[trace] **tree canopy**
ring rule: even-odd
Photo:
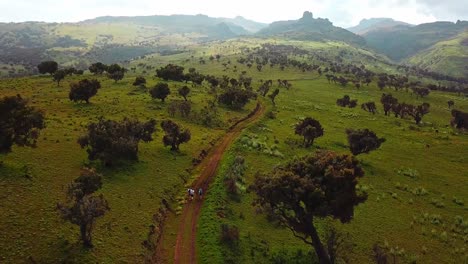
[[[89,124],[87,134],[79,138],[78,142],[82,148],[86,148],[89,160],[100,160],[107,166],[109,166],[120,160],[138,160],[138,145],[140,141],[149,142],[153,140],[152,135],[155,131],[156,120],[152,119],[147,122],[143,123],[133,119],[126,118],[119,122],[102,118],[100,118],[98,122]]]
[[[95,79],[90,80],[86,79],[82,80],[77,83],[74,83],[70,84],[70,86],[69,99],[74,102],[83,101],[84,101],[89,104],[89,99],[97,94],[99,88],[100,90],[101,86],[101,85],[99,81]]]
[[[191,138],[191,134],[189,130],[187,129],[182,128],[176,123],[170,120],[166,120],[161,122],[161,126],[165,133],[164,137],[163,138],[163,142],[164,146],[171,146],[171,150],[176,151],[180,150],[179,149],[180,144],[188,142]]]
[[[169,84],[160,82],[160,83],[157,84],[149,91],[151,96],[155,99],[160,99],[163,103],[167,97],[170,93],[170,90],[168,85]]]
[[[373,150],[378,149],[385,140],[384,138],[378,138],[376,134],[368,129],[357,130],[351,129],[347,129],[346,132],[350,149],[353,155],[358,155],[364,153],[368,153]]]
[[[314,144],[313,143],[316,138],[323,136],[324,131],[319,121],[316,120],[310,117],[307,117],[302,121],[297,124],[295,128],[295,134],[302,136],[304,137],[303,143],[304,147],[309,147]]]
[[[339,154],[329,151],[322,151],[292,161],[282,166],[276,167],[272,172],[265,174],[258,174],[250,188],[256,195],[255,204],[263,208],[270,209],[279,217],[279,221],[292,231],[295,236],[314,248],[321,263],[331,263],[329,254],[321,242],[314,224],[314,217],[324,218],[329,216],[339,220],[345,224],[353,218],[355,206],[365,201],[367,197],[356,190],[358,179],[364,176],[364,172],[360,166],[359,161],[352,156]]]
[[[102,216],[110,209],[107,201],[102,194],[98,196],[92,196],[93,193],[102,187],[102,177],[100,174],[96,173],[94,169],[84,168],[81,173],[82,174],[68,186],[67,197],[70,202],[57,204],[57,209],[64,220],[66,220],[80,227],[80,237],[85,247],[92,247],[92,232],[95,226],[95,222],[97,218]]]
[[[54,61],[42,61],[37,67],[40,74],[45,74],[47,73],[52,75],[53,74],[58,70],[58,63]]]
[[[35,147],[41,129],[45,128],[44,113],[31,106],[28,105],[28,101],[24,99],[19,95],[15,96],[5,97],[0,100],[0,153],[6,153],[11,152],[13,144],[21,146]]]

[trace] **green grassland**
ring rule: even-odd
[[[449,40],[440,42],[422,51],[406,60],[406,62],[421,67],[421,68],[458,77],[464,77],[468,76],[468,48],[467,46],[468,32],[464,32]]]
[[[104,185],[101,191],[109,202],[111,209],[97,224],[94,237],[96,247],[90,251],[82,251],[78,240],[78,229],[60,219],[55,209],[56,204],[65,200],[66,186],[79,175],[81,167],[88,164],[85,150],[81,150],[76,141],[86,130],[87,123],[94,122],[101,116],[112,119],[120,120],[124,117],[135,117],[142,121],[153,118],[159,121],[168,118],[166,107],[172,99],[178,99],[176,86],[180,87],[182,83],[170,83],[172,93],[165,104],[154,100],[146,93],[131,85],[135,77],[129,76],[116,84],[104,77],[100,77],[103,87],[89,105],[72,103],[68,99],[69,83],[80,78],[67,78],[58,88],[49,77],[38,77],[1,80],[0,85],[0,96],[20,94],[29,99],[34,106],[45,111],[47,128],[42,131],[37,148],[14,148],[12,153],[0,157],[4,164],[0,169],[0,188],[2,195],[2,202],[0,206],[0,225],[2,231],[0,235],[0,263],[22,263],[30,256],[39,263],[69,262],[76,263],[93,262],[110,263],[121,262],[134,263],[143,261],[144,250],[140,243],[146,239],[153,214],[157,212],[162,198],[168,199],[183,184],[182,177],[187,179],[191,176],[186,170],[192,167],[192,158],[197,157],[201,149],[208,149],[211,143],[224,133],[224,128],[247,113],[254,105],[248,105],[244,111],[232,112],[223,109],[219,110],[225,126],[214,129],[205,128],[195,123],[192,119],[170,118],[192,130],[192,140],[187,144],[181,145],[181,153],[175,154],[161,144],[163,133],[159,127],[153,142],[140,144],[139,163],[127,164],[112,169],[104,168],[99,169],[104,175]],[[205,87],[193,87],[189,97],[194,105],[194,110],[202,108],[208,98]],[[149,79],[148,88],[156,83],[158,79]]]
[[[198,239],[199,259],[200,263],[224,263],[233,261],[240,263],[265,263],[268,254],[281,253],[283,249],[291,251],[300,248],[309,250],[287,230],[268,222],[263,215],[258,215],[252,206],[253,194],[244,194],[240,201],[231,201],[225,191],[223,180],[225,172],[236,155],[244,156],[248,166],[245,186],[249,185],[258,171],[268,172],[276,165],[283,163],[293,157],[307,154],[319,149],[329,149],[348,154],[345,128],[369,128],[387,140],[380,149],[370,154],[359,156],[367,174],[361,181],[362,189],[369,193],[368,201],[357,208],[355,218],[351,224],[342,226],[338,224],[339,229],[350,234],[354,246],[348,257],[352,263],[369,263],[374,242],[404,250],[400,259],[405,263],[417,258],[417,263],[463,263],[466,259],[466,234],[455,234],[450,231],[461,216],[466,223],[467,216],[468,138],[466,134],[461,134],[450,127],[450,111],[447,107],[447,100],[454,100],[457,108],[466,111],[468,107],[467,99],[453,94],[434,92],[427,98],[418,99],[410,93],[387,90],[402,102],[417,104],[427,102],[431,104],[431,113],[425,116],[421,126],[416,126],[413,121],[384,116],[379,101],[382,92],[373,84],[360,90],[329,84],[325,78],[288,69],[284,71],[267,67],[261,72],[248,71],[257,78],[285,78],[295,80],[291,91],[282,90],[277,98],[277,119],[265,118],[260,124],[243,133],[252,140],[240,139],[227,154],[202,211]],[[317,140],[314,149],[305,149],[287,144],[290,140],[300,140],[293,132],[293,125],[306,116],[317,118],[325,128],[325,136]],[[346,94],[360,102],[375,101],[379,106],[379,113],[375,116],[358,109],[339,108],[334,102]],[[220,223],[234,224],[239,227],[241,234],[240,244],[234,250],[220,243]],[[202,72],[218,72],[217,62],[196,66]],[[272,156],[270,152],[272,148],[278,150],[285,158]],[[455,204],[454,199],[465,201],[465,205]],[[218,73],[236,76],[230,70]],[[236,65],[239,71],[246,70],[240,65]],[[254,147],[245,142],[257,142]],[[268,146],[257,149],[257,145]]]
[[[157,131],[153,142],[140,144],[139,162],[110,169],[97,166],[104,175],[103,193],[112,208],[97,224],[94,235],[95,247],[89,251],[82,250],[78,240],[78,228],[62,221],[55,210],[56,203],[65,200],[66,185],[79,175],[80,168],[88,163],[85,151],[75,142],[84,132],[88,123],[95,121],[101,116],[118,120],[128,115],[143,120],[168,118],[167,105],[151,99],[147,93],[130,85],[137,74],[146,76],[150,87],[157,82],[153,68],[174,62],[187,68],[194,67],[203,74],[238,77],[243,70],[254,79],[253,86],[257,88],[260,80],[289,79],[293,85],[291,90],[281,89],[275,109],[267,99],[262,102],[278,114],[276,119],[263,118],[261,122],[246,130],[226,154],[218,175],[206,198],[199,224],[198,251],[200,263],[224,263],[230,260],[240,263],[266,263],[270,256],[283,250],[291,252],[297,249],[310,250],[287,230],[267,221],[264,215],[255,213],[252,194],[243,193],[239,201],[230,200],[224,189],[223,175],[237,154],[246,159],[245,187],[251,183],[256,172],[268,172],[276,165],[319,149],[329,149],[347,154],[345,128],[369,128],[387,140],[378,151],[359,156],[367,175],[361,180],[361,189],[369,193],[368,201],[357,208],[354,220],[348,225],[337,225],[341,231],[350,233],[353,249],[349,253],[350,263],[369,263],[373,244],[377,242],[405,249],[404,261],[417,254],[418,263],[463,263],[466,259],[466,234],[454,236],[451,230],[457,215],[467,221],[468,185],[468,135],[455,131],[449,126],[450,116],[446,101],[454,100],[457,109],[468,111],[468,99],[452,94],[433,92],[426,98],[418,99],[407,92],[383,91],[390,92],[402,102],[418,104],[425,102],[431,103],[431,112],[423,118],[423,124],[417,127],[413,121],[383,116],[379,100],[382,93],[374,83],[359,90],[328,83],[325,77],[288,67],[283,72],[277,67],[265,66],[261,72],[236,62],[244,47],[255,48],[262,43],[293,44],[302,48],[336,56],[343,50],[348,51],[345,60],[354,63],[361,63],[376,71],[397,72],[382,58],[375,58],[367,51],[336,43],[306,42],[289,42],[279,39],[262,39],[246,38],[200,45],[187,45],[184,53],[168,56],[153,54],[126,64],[127,68],[137,67],[136,73],[129,71],[125,79],[117,83],[100,76],[103,87],[89,105],[72,103],[68,99],[69,82],[90,76],[66,78],[58,88],[49,77],[34,77],[0,80],[1,96],[20,94],[31,100],[32,104],[46,112],[47,128],[43,130],[36,149],[14,148],[12,153],[0,157],[4,164],[0,171],[0,192],[2,196],[0,207],[0,254],[2,263],[21,263],[30,256],[39,263],[61,262],[88,263],[142,263],[145,252],[140,243],[146,239],[153,214],[157,212],[161,199],[173,195],[185,195],[182,178],[195,177],[186,171],[194,157],[224,133],[228,125],[246,114],[255,106],[253,101],[244,110],[234,112],[220,107],[224,126],[216,129],[201,127],[192,119],[172,118],[192,130],[192,141],[181,146],[181,153],[175,155],[161,145],[162,131]],[[325,136],[316,140],[313,149],[306,149],[287,143],[301,139],[293,134],[293,125],[306,116],[317,118],[325,129]],[[357,109],[339,108],[334,102],[346,94],[360,102],[375,101],[381,111],[375,115]],[[241,239],[238,247],[233,250],[219,241],[221,223],[235,224],[240,228]],[[204,106],[210,97],[207,87],[193,87],[190,97],[196,110]],[[168,101],[177,98],[176,88],[184,84],[170,82],[172,93]],[[220,62],[208,60],[209,55],[222,54]],[[416,195],[417,188],[424,188],[428,194]],[[465,205],[456,205],[452,197],[465,201]],[[206,59],[206,64],[199,64],[199,57]],[[281,155],[272,155],[271,149],[277,150]],[[431,221],[435,216],[442,223]]]
[[[467,217],[467,207],[454,204],[453,197],[467,201],[468,158],[468,136],[455,133],[447,126],[450,114],[446,106],[447,99],[453,98],[461,109],[468,109],[467,99],[434,93],[425,100],[432,105],[431,114],[425,117],[423,126],[415,129],[412,121],[386,117],[381,113],[374,116],[359,109],[344,109],[335,105],[335,100],[347,94],[361,102],[377,99],[382,93],[374,86],[365,91],[355,91],[328,84],[325,80],[295,82],[292,91],[283,91],[277,98],[277,119],[266,119],[257,126],[248,130],[244,134],[269,147],[275,146],[283,154],[284,158],[273,157],[266,151],[256,149],[242,140],[237,142],[226,156],[231,157],[238,155],[245,157],[248,168],[245,177],[246,185],[251,184],[257,171],[266,172],[295,156],[300,156],[314,151],[288,145],[284,142],[291,138],[300,140],[293,133],[293,125],[302,118],[311,116],[321,121],[326,135],[316,141],[314,149],[330,149],[347,154],[345,128],[369,128],[388,140],[380,149],[368,155],[359,156],[367,174],[361,181],[361,185],[369,194],[368,201],[357,208],[354,220],[349,224],[339,227],[342,231],[350,233],[354,247],[349,256],[351,263],[370,263],[372,245],[377,242],[405,249],[407,256],[416,255],[419,263],[463,263],[466,259],[466,252],[459,254],[453,252],[466,247],[466,237],[452,237],[450,231],[456,216]],[[263,251],[258,251],[258,245],[265,241],[270,252],[277,252],[283,249],[307,248],[287,230],[268,222],[264,216],[256,214],[252,206],[253,194],[243,194],[240,201],[231,201],[224,192],[222,168],[213,187],[214,196],[209,196],[208,201],[202,212],[198,241],[201,254],[200,263],[224,263],[224,256],[234,255],[238,263],[261,263]],[[209,249],[219,242],[219,225],[224,222],[237,225],[241,233],[240,247],[232,254],[220,253]],[[435,225],[425,220],[424,224],[418,224],[425,216],[440,215],[443,224]],[[418,100],[406,93],[392,93],[403,101],[414,103]],[[411,192],[417,188],[424,188],[429,193],[420,197]],[[438,208],[430,203],[434,199],[444,204],[444,208]],[[415,170],[418,174],[407,176],[398,170],[407,171]],[[220,211],[227,212],[228,217],[224,219],[217,217]],[[447,231],[449,238],[446,243],[440,235]],[[250,257],[255,252],[255,258]]]

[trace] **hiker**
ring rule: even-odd
[[[201,200],[203,193],[203,192],[202,188],[199,188],[198,193],[198,194]]]
[[[195,192],[193,189],[188,189],[190,190],[190,194],[191,200],[193,200]]]
[[[188,197],[192,199],[193,199],[192,191],[194,191],[190,188],[187,189],[188,195]]]

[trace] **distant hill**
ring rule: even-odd
[[[268,25],[246,19],[242,17],[230,18],[215,18],[202,15],[172,15],[170,16],[152,16],[118,17],[105,16],[76,23],[50,23],[36,22],[14,23],[0,23],[0,65],[22,65],[27,72],[35,71],[37,63],[43,60],[52,59],[57,60],[60,64],[73,66],[81,68],[93,61],[101,61],[105,63],[114,63],[133,59],[138,57],[157,52],[167,54],[182,52],[185,46],[196,43],[214,40],[224,40],[244,35],[250,35]]]
[[[422,24],[414,27],[401,26],[397,26],[384,30],[379,30],[371,31],[364,35],[368,45],[375,50],[383,54],[396,61],[401,61],[426,49],[439,42],[448,40],[458,35],[468,28],[468,22],[464,21],[458,21],[457,23],[447,22],[438,22]]]
[[[409,27],[414,26],[405,22],[397,21],[396,21],[391,18],[373,18],[369,19],[365,19],[361,20],[359,24],[356,26],[348,28],[346,29],[354,33],[359,35],[363,35],[367,33],[372,31],[383,30],[392,28],[396,26],[402,26]]]
[[[238,16],[234,18],[220,18],[222,21],[230,23],[239,26],[252,33],[255,33],[268,26],[269,25],[265,23],[261,23],[246,19],[242,16]]]
[[[414,65],[427,70],[438,72],[457,77],[463,77],[468,78],[468,31],[465,31],[449,40],[439,42],[429,48],[424,50],[405,60],[406,63]]]
[[[240,26],[242,20],[219,18],[215,18],[204,15],[173,15],[169,16],[148,16],[126,17],[114,17],[106,16],[84,21],[79,24],[119,23],[132,23],[138,25],[152,26],[161,28],[165,33],[198,33],[206,35],[208,38],[219,39],[229,38],[239,35],[245,35],[253,33]],[[246,20],[242,23],[250,23],[255,25],[256,22]],[[239,24],[235,24],[236,20]]]
[[[327,19],[318,18],[314,20],[313,14],[309,12],[305,12],[302,18],[298,20],[282,21],[272,23],[268,27],[261,30],[256,34],[260,36],[271,36],[282,37],[299,40],[322,41],[330,40],[347,42],[351,44],[364,45],[365,43],[364,38],[342,28],[333,26],[333,24]]]

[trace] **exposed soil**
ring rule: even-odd
[[[231,127],[224,137],[220,139],[200,165],[200,173],[198,177],[193,183],[191,187],[197,193],[199,188],[204,189],[203,199],[199,198],[197,194],[193,200],[188,200],[184,205],[182,212],[179,216],[173,215],[169,216],[166,221],[168,227],[165,232],[171,231],[177,233],[175,243],[175,245],[167,241],[169,239],[161,239],[162,244],[158,245],[158,249],[155,254],[159,255],[154,259],[166,263],[197,263],[196,238],[198,224],[198,220],[205,196],[209,194],[209,187],[214,178],[221,159],[224,153],[246,127],[259,119],[263,116],[265,109],[263,105],[258,103],[254,111],[245,118],[239,121]],[[173,261],[168,261],[172,259],[172,251],[173,249]],[[163,234],[163,237],[171,234]]]

